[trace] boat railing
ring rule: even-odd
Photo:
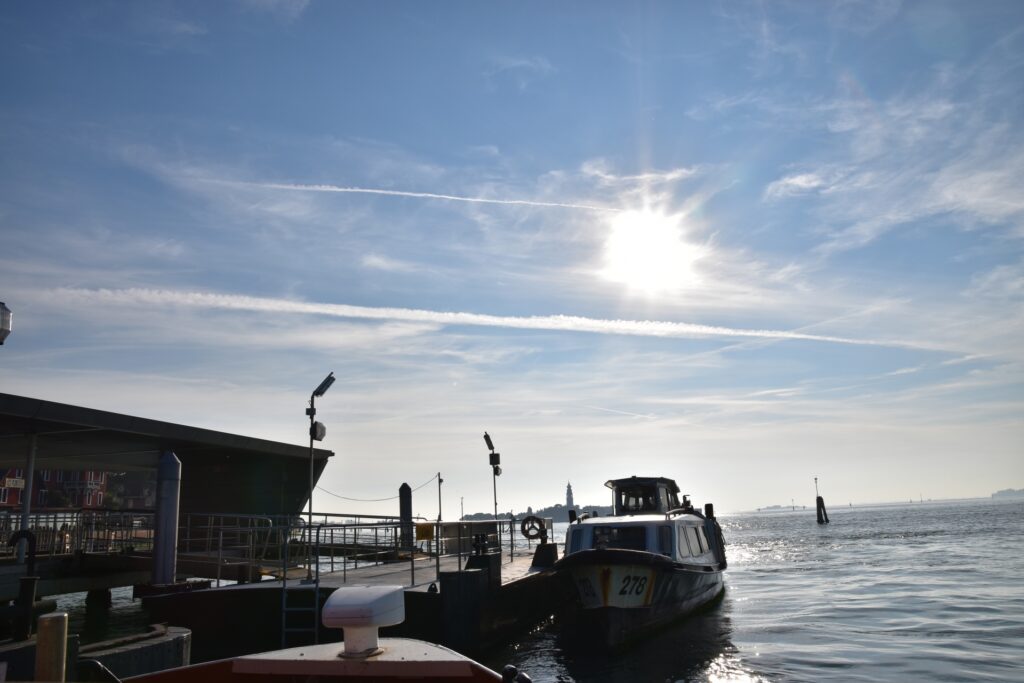
[[[673,509],[666,512],[665,515],[666,519],[683,514],[693,514],[697,513],[696,509],[691,506],[687,507],[682,507]]]

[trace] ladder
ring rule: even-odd
[[[289,553],[290,527],[285,527],[281,556],[282,560],[281,623],[281,649],[319,642],[319,614],[320,596],[319,573],[319,527],[317,527],[316,543],[310,542],[305,545],[309,551],[307,555],[307,566],[311,567],[312,573],[305,579],[289,581]],[[309,528],[306,533],[312,533]]]

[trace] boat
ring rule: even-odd
[[[634,476],[605,482],[613,493],[612,515],[603,517],[571,513],[564,554],[553,567],[573,588],[576,598],[567,621],[594,635],[610,647],[621,646],[658,627],[685,616],[716,600],[724,589],[723,573],[727,565],[724,540],[711,503],[705,505],[703,513],[693,507],[688,496],[679,497],[679,487],[671,478]]]
[[[443,646],[415,639],[379,637],[378,628],[400,624],[404,619],[404,588],[400,586],[345,586],[335,590],[328,598],[321,612],[323,626],[344,629],[344,641],[311,645],[225,659],[162,671],[131,678],[132,683],[267,683],[275,681],[365,682],[394,680],[459,681],[486,683],[510,682],[529,683],[530,677],[510,665],[500,674],[471,659]]]

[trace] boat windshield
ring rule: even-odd
[[[620,514],[643,512],[655,512],[659,509],[657,491],[654,487],[625,487],[617,490],[618,498],[616,508]]]
[[[615,527],[602,525],[594,528],[593,543],[593,548],[624,549],[646,551],[646,528],[641,526],[631,526]]]

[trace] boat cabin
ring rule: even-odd
[[[613,515],[618,516],[642,514],[663,514],[686,507],[688,503],[685,498],[681,505],[678,497],[679,488],[672,479],[657,477],[633,477],[607,481],[605,486],[613,490]]]
[[[584,550],[619,549],[655,553],[666,556],[680,562],[715,562],[715,557],[704,521],[693,515],[678,515],[670,519],[657,520],[650,518],[635,520],[616,520],[612,518],[591,518],[579,525],[573,525],[567,532],[565,547],[566,556]]]

